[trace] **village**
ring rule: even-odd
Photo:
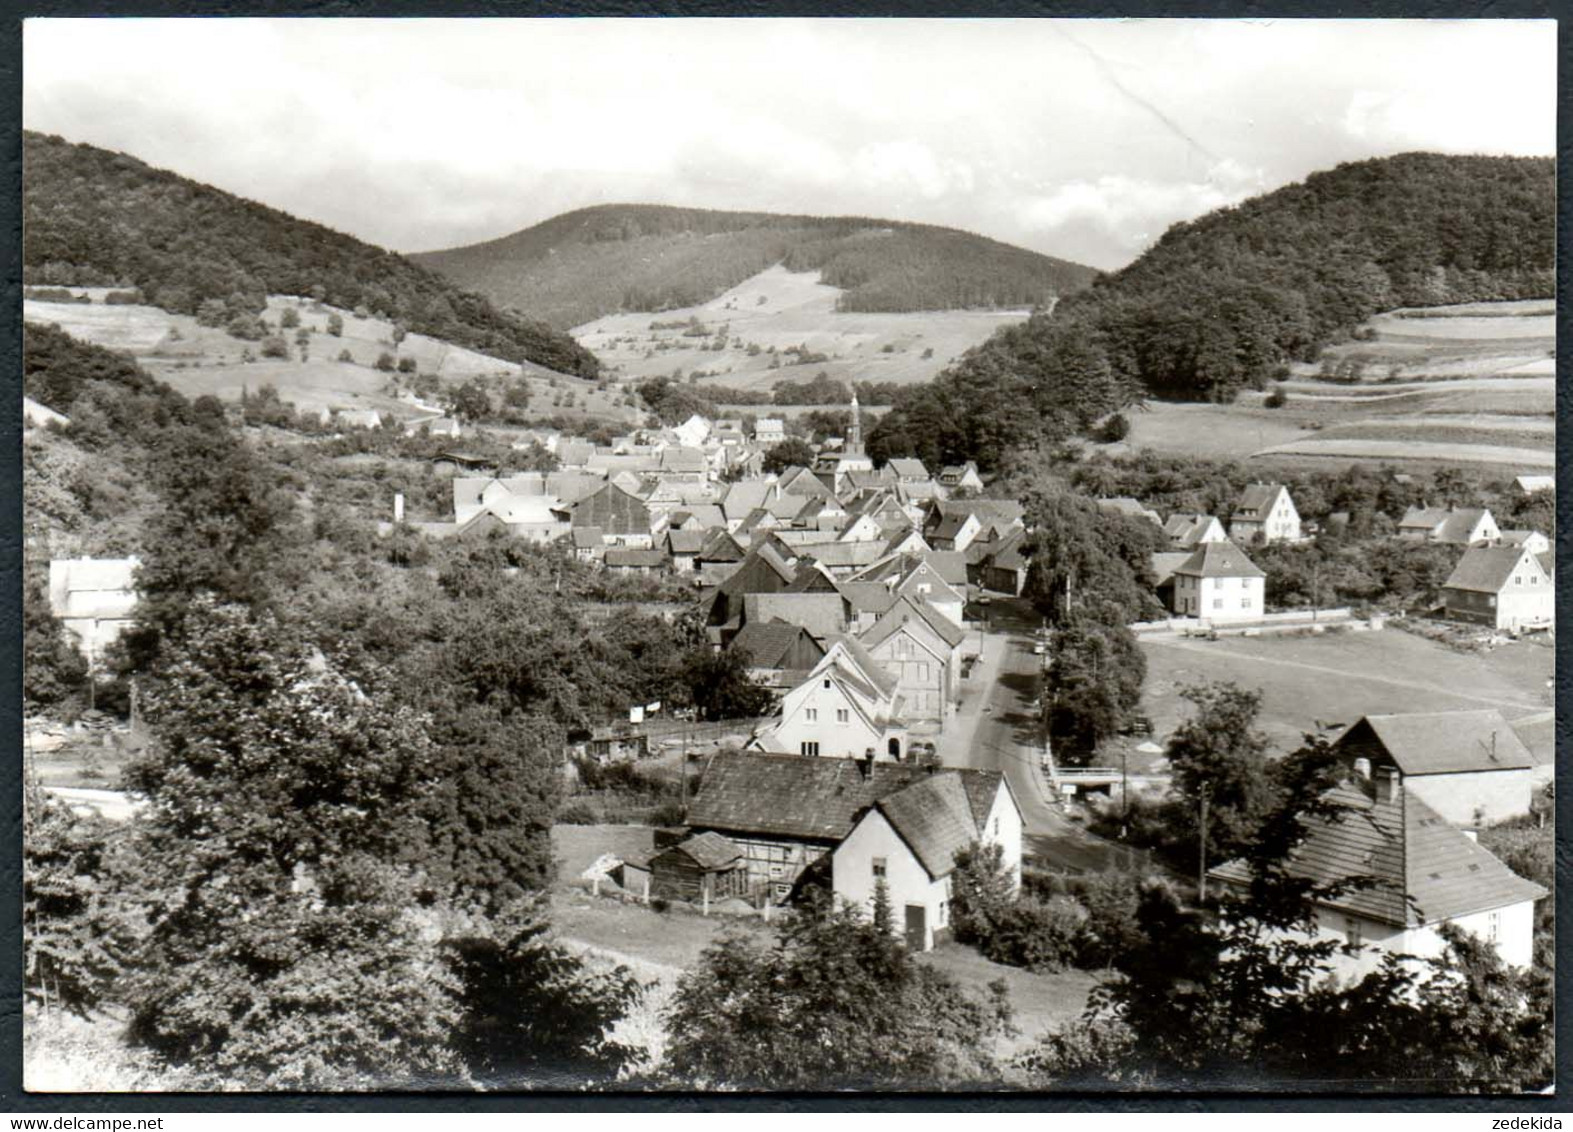
[[[513,431],[511,446],[550,452],[558,471],[500,475],[456,446],[432,460],[432,475],[451,479],[451,516],[412,519],[398,494],[378,530],[440,540],[516,539],[547,546],[609,575],[669,577],[691,591],[713,649],[735,654],[776,706],[761,717],[701,724],[648,703],[569,740],[563,771],[574,779],[575,759],[680,767],[682,823],[665,827],[560,827],[570,866],[561,881],[637,916],[678,908],[703,916],[765,918],[817,887],[867,910],[877,881],[887,891],[905,947],[924,954],[949,938],[956,854],[975,844],[995,845],[1016,890],[1026,873],[1067,877],[1146,868],[1196,892],[1249,880],[1241,865],[1217,861],[1198,878],[1155,864],[1150,853],[1094,831],[1088,814],[1168,790],[1164,734],[1135,716],[1092,766],[1057,762],[1046,725],[1055,634],[1027,597],[1034,539],[1020,501],[993,497],[974,463],[932,469],[909,457],[876,466],[866,453],[855,395],[846,437],[826,437],[811,464],[763,471],[787,433],[782,419],[687,419],[674,426],[638,429],[603,446],[553,430]],[[1547,890],[1514,874],[1475,841],[1481,828],[1542,813],[1553,769],[1549,748],[1532,753],[1499,709],[1407,711],[1402,688],[1376,689],[1359,718],[1321,727],[1347,770],[1337,803],[1369,821],[1318,825],[1295,866],[1325,880],[1346,861],[1380,862],[1386,891],[1328,902],[1316,922],[1352,948],[1339,970],[1353,975],[1374,969],[1383,953],[1437,954],[1444,923],[1483,933],[1510,964],[1530,963],[1535,905]],[[1096,498],[1097,508],[1162,528],[1150,575],[1168,617],[1132,626],[1150,653],[1205,640],[1249,642],[1345,633],[1397,636],[1380,615],[1341,608],[1276,609],[1252,550],[1317,538],[1283,484],[1251,484],[1229,514],[1158,513],[1133,497]],[[1410,507],[1392,537],[1458,549],[1435,622],[1505,642],[1552,631],[1554,556],[1540,531],[1499,529],[1488,509]],[[136,615],[135,558],[49,562],[49,604],[93,665]],[[122,814],[136,803],[108,791],[61,786],[58,793],[76,805]],[[1553,490],[1550,477],[1520,476],[1515,489],[1526,495]],[[42,428],[59,414],[29,401],[29,425]],[[438,434],[461,445],[468,430],[444,416]],[[334,421],[337,428],[384,427],[376,416]],[[407,433],[426,435],[432,419],[415,417]]]

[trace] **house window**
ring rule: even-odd
[[[1224,602],[1223,598],[1214,598],[1213,603],[1213,609],[1219,609],[1223,608]]]
[[[948,922],[948,900],[941,900],[938,905],[937,912],[937,925],[941,927],[946,926]]]
[[[1515,575],[1514,580],[1515,585],[1523,585],[1523,579],[1521,575]]]
[[[836,722],[844,724],[849,721],[849,713],[848,709],[836,709]]]
[[[993,819],[992,828],[993,836],[998,837],[1000,832],[999,823],[999,819],[997,816]]]
[[[1363,934],[1359,920],[1351,917],[1345,917],[1345,933],[1348,945],[1352,947],[1363,946]]]
[[[872,874],[874,878],[879,879],[885,878],[887,874],[887,858],[883,857],[872,857]]]
[[[805,711],[805,717],[808,722],[817,722],[818,716],[817,708],[807,708]]]
[[[780,864],[771,864],[769,867],[769,875],[773,878],[780,878],[784,873],[784,865]]]
[[[1252,604],[1250,597],[1244,597],[1241,601],[1241,609],[1250,609]]]
[[[1494,943],[1498,941],[1500,933],[1501,919],[1499,910],[1488,913],[1486,937],[1488,941]]]
[[[817,757],[820,752],[820,743],[813,741],[805,741],[801,743],[800,749],[802,756]]]

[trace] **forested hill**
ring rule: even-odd
[[[1372,314],[1395,307],[1550,297],[1554,294],[1555,186],[1553,159],[1457,156],[1416,153],[1346,164],[1252,200],[1175,226],[1135,262],[1062,301],[1052,312],[998,332],[881,421],[882,436],[870,435],[897,455],[917,445],[930,457],[991,459],[1015,444],[1059,439],[1134,396],[1227,401],[1244,387],[1260,387],[1293,360],[1309,361]]]
[[[820,270],[823,282],[842,289],[841,310],[875,312],[1030,307],[1083,288],[1097,275],[1096,270],[954,229],[855,217],[818,217],[614,204],[573,211],[498,240],[410,257],[503,306],[527,309],[559,327],[575,326],[618,311],[661,311],[702,304],[777,262],[794,271]]]
[[[513,361],[527,360],[563,372],[595,377],[600,363],[569,337],[532,318],[500,312],[491,302],[402,257],[344,234],[150,166],[130,156],[37,133],[24,132],[24,279],[26,283],[135,286],[151,303],[175,313],[194,313],[203,300],[218,299],[233,307],[259,312],[266,294],[314,295],[337,307],[380,313],[415,331]]]

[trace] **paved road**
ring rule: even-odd
[[[1128,855],[1124,847],[1095,836],[1069,821],[1057,805],[1047,800],[1051,792],[1040,765],[1041,749],[1037,714],[1030,705],[1037,694],[1041,658],[1032,654],[1034,620],[1024,608],[1003,613],[985,639],[960,710],[937,747],[945,764],[1003,771],[1024,814],[1025,852],[1053,870],[1100,871],[1118,867]]]

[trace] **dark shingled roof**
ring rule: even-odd
[[[691,837],[654,855],[651,859],[651,864],[660,859],[674,853],[681,853],[690,858],[701,870],[712,871],[726,868],[737,862],[743,855],[741,849],[725,837],[712,831],[707,831]]]
[[[930,776],[929,769],[907,764],[876,762],[871,768],[855,759],[724,752],[716,755],[702,777],[698,794],[689,807],[688,824],[693,828],[834,842],[845,839],[862,813],[881,799]],[[999,772],[956,768],[935,768],[932,776],[959,778],[976,827],[983,821],[1002,780]]]
[[[605,565],[609,568],[657,568],[665,566],[669,561],[664,550],[658,549],[628,548],[609,548],[605,555]]]
[[[876,806],[912,850],[930,876],[937,879],[952,871],[956,852],[968,846],[979,836],[979,824],[973,817],[965,789],[955,774],[943,774],[926,778],[881,799]]]
[[[898,602],[885,611],[873,625],[860,636],[860,641],[867,647],[872,649],[900,630],[901,626],[910,620],[923,623],[948,646],[953,649],[959,646],[964,638],[963,630],[936,611],[925,602],[903,595]]]
[[[1206,577],[1265,577],[1265,573],[1249,559],[1244,552],[1231,541],[1202,543],[1187,559],[1174,570],[1175,574]]]
[[[697,554],[704,546],[709,536],[709,532],[702,530],[692,530],[670,529],[667,533],[667,541],[672,554]]]
[[[1244,490],[1232,517],[1236,519],[1253,519],[1266,517],[1280,492],[1287,490],[1282,485],[1254,483],[1247,486]]]
[[[1535,765],[1532,756],[1499,712],[1493,709],[1466,711],[1369,715],[1352,725],[1334,744],[1341,749],[1352,750],[1375,742],[1387,752],[1404,775],[1415,775],[1525,769]]]
[[[1497,594],[1509,583],[1524,558],[1535,558],[1521,546],[1469,547],[1445,583],[1443,588]]]
[[[755,668],[780,669],[788,667],[783,662],[789,651],[806,637],[806,648],[817,653],[814,663],[823,658],[825,647],[804,627],[781,620],[754,621],[750,620],[733,639],[729,648],[744,650]]]
[[[1546,889],[1515,874],[1411,792],[1400,791],[1392,801],[1378,801],[1359,786],[1348,784],[1329,792],[1339,818],[1307,819],[1307,839],[1290,855],[1290,873],[1322,883],[1359,880],[1359,885],[1322,903],[1396,926],[1421,926],[1546,896]],[[1210,871],[1210,875],[1238,883],[1249,883],[1248,867],[1238,859]]]

